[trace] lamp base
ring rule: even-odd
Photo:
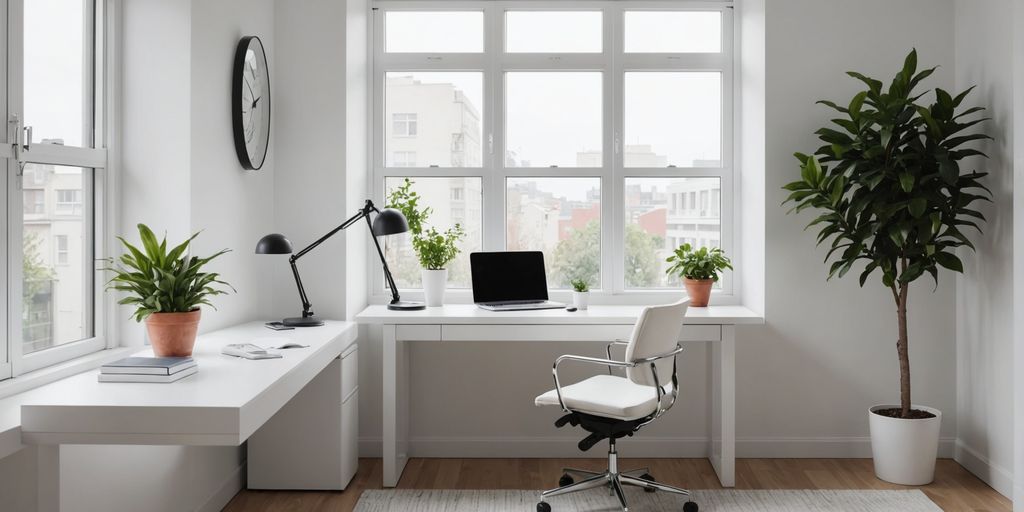
[[[405,301],[390,302],[387,307],[390,310],[409,311],[420,310],[424,310],[426,307],[425,303],[421,302]]]
[[[283,325],[290,327],[309,327],[324,326],[324,321],[315,316],[311,316],[309,317],[300,317],[286,318],[282,321]]]

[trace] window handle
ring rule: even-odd
[[[24,142],[22,146],[25,151],[29,151],[30,147],[33,142],[33,126],[27,126],[23,128],[24,132]]]

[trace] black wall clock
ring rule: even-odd
[[[265,53],[261,40],[255,36],[242,37],[237,47],[234,64],[232,87],[232,112],[235,147],[240,162],[245,170],[260,170],[265,160],[269,143],[271,102],[269,72]]]

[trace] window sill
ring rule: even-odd
[[[662,289],[662,290],[611,292],[597,290],[591,292],[590,304],[597,305],[657,305],[675,301],[685,297],[685,291],[681,289]],[[467,289],[448,289],[445,295],[445,304],[473,304],[472,291]],[[743,301],[736,295],[726,293],[720,290],[712,290],[712,300],[715,305],[741,305]],[[568,303],[572,302],[572,295],[570,290],[550,290],[549,299],[553,301]],[[403,300],[418,301],[422,302],[424,298],[422,290],[398,290]],[[388,304],[391,300],[391,295],[387,293],[375,293],[370,296],[369,304],[379,305]]]
[[[120,347],[118,348],[102,350],[61,363],[49,366],[0,382],[0,400],[16,395],[67,377],[79,373],[97,368],[108,362],[124,357],[130,353],[138,351],[140,347]]]

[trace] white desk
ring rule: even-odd
[[[640,311],[641,306],[591,306],[589,310],[570,313],[563,310],[496,312],[483,310],[473,305],[453,305],[410,312],[390,311],[383,304],[367,307],[356,318],[359,323],[382,324],[383,331],[383,486],[396,487],[408,458],[409,392],[407,342],[426,341],[596,341],[605,342],[628,338]],[[735,445],[735,326],[741,324],[764,324],[764,318],[743,306],[713,306],[708,308],[690,308],[681,336],[683,342],[712,342],[712,429],[708,454],[723,486],[734,487]]]
[[[171,384],[125,383],[101,383],[97,381],[98,370],[89,371],[28,391],[21,398],[21,434],[23,443],[41,445],[41,463],[56,468],[59,461],[59,444],[237,446],[249,439],[252,445],[264,426],[290,420],[277,412],[300,401],[317,400],[324,422],[335,427],[334,435],[312,452],[325,459],[324,465],[338,467],[337,450],[342,449],[340,410],[346,387],[355,385],[355,373],[345,377],[339,357],[355,351],[356,325],[350,322],[328,321],[325,326],[285,331],[271,331],[257,321],[199,336],[193,356],[199,367],[198,373]],[[280,359],[247,360],[220,354],[222,346],[231,343],[253,342],[264,345],[282,341],[287,338],[310,347],[284,350]],[[297,425],[310,418],[289,419]],[[252,470],[252,449],[250,445],[250,474]],[[40,508],[60,509],[58,504]],[[137,355],[153,355],[148,349]],[[278,439],[279,444],[291,441]]]

